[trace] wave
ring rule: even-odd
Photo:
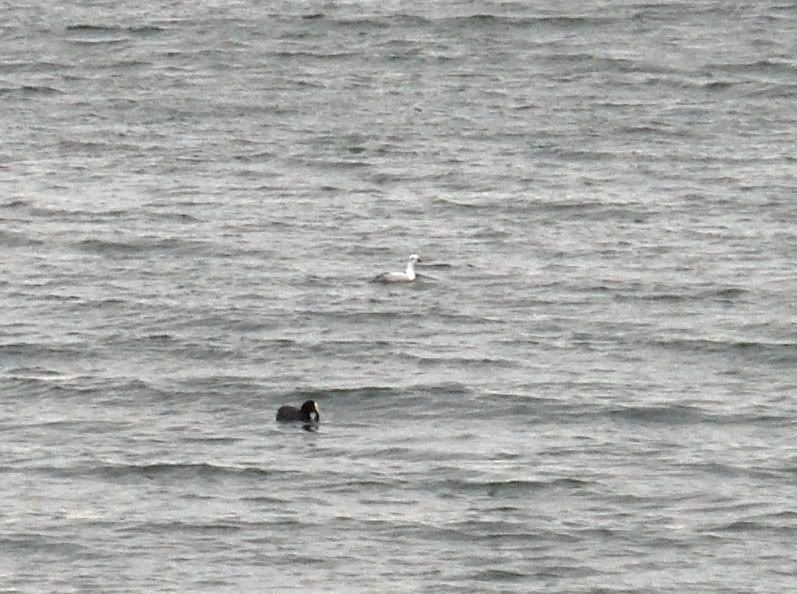
[[[724,302],[731,302],[749,294],[750,290],[737,287],[716,288],[696,291],[684,288],[678,292],[661,288],[654,288],[645,293],[641,287],[632,293],[620,292],[614,298],[618,301],[652,301],[679,302],[713,300]],[[622,288],[618,287],[612,289],[622,291]]]
[[[556,65],[569,64],[572,70],[579,72],[592,72],[597,70],[627,73],[652,72],[662,73],[671,71],[655,65],[649,64],[635,59],[625,58],[614,58],[588,53],[579,53],[565,54],[551,53],[541,59]]]
[[[148,68],[154,66],[153,62],[139,59],[122,59],[117,61],[111,62],[104,64],[99,64],[95,65],[95,69],[102,70],[107,69],[117,71],[115,70],[127,69]],[[134,100],[128,99],[131,104],[134,103]]]
[[[600,411],[587,411],[582,416],[606,415],[611,418],[653,424],[658,423],[676,425],[704,424],[709,423],[717,425],[750,424],[785,426],[792,422],[788,415],[764,414],[756,412],[712,413],[696,406],[678,404],[674,405],[666,405],[635,406],[618,406]]]
[[[336,22],[351,24],[383,26],[399,23],[403,26],[422,26],[491,27],[495,26],[525,29],[529,27],[540,26],[546,26],[567,29],[576,29],[588,26],[600,26],[615,22],[621,18],[612,16],[578,16],[556,15],[523,16],[515,15],[480,13],[474,13],[469,15],[430,17],[403,13],[391,15],[386,17],[366,17],[351,19],[341,19]]]
[[[468,25],[472,24],[479,25],[496,25],[525,28],[531,26],[540,25],[568,29],[576,29],[588,26],[602,26],[620,20],[620,17],[569,16],[565,15],[545,16],[526,16],[498,15],[483,13],[476,13],[468,16],[446,17],[432,20],[435,22],[449,22]]]
[[[66,25],[65,30],[69,32],[96,33],[130,33],[140,35],[149,35],[158,34],[164,32],[163,28],[153,25],[123,26],[106,25],[84,24]]]
[[[385,15],[370,15],[341,17],[322,12],[314,12],[301,15],[291,15],[288,20],[299,19],[303,21],[324,22],[334,27],[345,28],[361,28],[390,29],[399,27],[404,28],[453,28],[457,29],[476,28],[504,29],[553,28],[568,30],[577,30],[585,28],[603,26],[620,20],[623,16],[596,16],[540,15],[536,16],[478,13],[468,15],[429,17],[416,14],[400,13]]]
[[[469,577],[476,581],[485,581],[489,582],[504,581],[516,581],[528,579],[532,574],[510,570],[497,568],[488,568],[486,569],[478,570]]]
[[[75,25],[66,25],[66,31],[73,31],[96,32],[118,31],[123,30],[119,27],[113,26],[98,25],[80,24]]]
[[[90,477],[97,477],[105,480],[120,481],[145,479],[154,480],[161,480],[201,478],[205,480],[236,478],[258,480],[286,476],[291,476],[301,471],[295,470],[277,470],[256,466],[230,466],[207,463],[177,462],[171,463],[163,462],[144,464],[113,464],[94,466],[71,466],[67,467],[49,466],[36,466],[23,469],[25,471],[63,478]]]
[[[414,360],[419,366],[425,367],[438,366],[440,365],[449,367],[452,366],[472,368],[476,367],[479,368],[485,367],[510,369],[520,367],[522,363],[515,360],[486,357],[477,357],[471,358],[467,357],[445,356],[435,357],[410,355],[410,358]]]
[[[57,88],[44,85],[23,85],[19,87],[0,87],[0,96],[14,95],[23,97],[44,96],[62,95],[63,91]]]
[[[337,60],[350,58],[359,54],[352,52],[331,52],[327,53],[323,52],[305,51],[278,51],[271,54],[275,57],[280,58],[294,58],[318,60]]]
[[[21,232],[9,231],[0,230],[0,246],[8,248],[27,247],[37,245],[44,245],[43,241],[36,239],[30,237]]]
[[[122,533],[134,533],[155,534],[159,533],[170,534],[179,533],[222,534],[236,533],[251,527],[251,523],[222,521],[208,522],[196,522],[182,521],[174,520],[176,521],[154,522],[146,522],[139,524],[120,527],[115,527]]]
[[[695,136],[694,132],[686,128],[679,128],[671,124],[663,122],[650,122],[650,123],[631,126],[620,126],[614,131],[624,136],[641,136],[645,137],[654,136],[658,138],[686,138]]]
[[[0,208],[5,209],[13,209],[30,207],[32,203],[28,200],[22,199],[12,199],[7,202],[0,204]]]
[[[203,219],[187,213],[172,211],[158,211],[154,212],[146,212],[141,214],[146,217],[154,220],[173,221],[183,223],[187,223],[204,222]]]
[[[705,69],[709,72],[721,72],[739,74],[761,74],[794,75],[797,70],[793,63],[786,61],[781,61],[769,59],[757,60],[759,61],[727,64],[707,64]]]
[[[797,84],[785,83],[770,82],[758,85],[744,94],[748,97],[762,97],[772,99],[793,98],[797,91]]]
[[[138,240],[124,241],[118,241],[106,239],[86,239],[79,241],[74,244],[78,249],[91,253],[111,256],[116,255],[158,252],[196,253],[198,248],[206,247],[207,242],[196,240],[189,240],[178,238],[143,238]]]
[[[778,480],[784,478],[790,478],[791,473],[789,468],[785,467],[779,468],[764,468],[760,466],[747,467],[725,463],[713,462],[691,462],[687,463],[676,463],[673,465],[684,469],[697,470],[703,473],[713,474],[724,479],[741,477],[746,478]],[[787,420],[789,425],[793,424]],[[747,421],[748,424],[754,421]]]
[[[326,400],[344,398],[354,398],[358,399],[367,398],[384,398],[392,396],[402,395],[403,391],[392,387],[380,386],[363,386],[354,388],[304,388],[287,393],[284,397],[290,399],[301,400],[322,398]]]
[[[0,548],[7,551],[29,550],[32,555],[53,554],[67,558],[79,558],[95,550],[92,546],[71,541],[57,539],[50,535],[25,531],[28,533],[0,537]]]
[[[554,478],[549,480],[537,479],[480,480],[450,479],[434,482],[430,485],[436,490],[440,489],[460,493],[482,493],[491,497],[524,494],[534,491],[553,490],[579,490],[586,489],[594,484],[590,481],[572,478]]]
[[[722,353],[740,355],[762,355],[777,363],[792,362],[797,363],[797,343],[791,342],[769,342],[750,340],[728,340],[697,338],[693,339],[685,338],[674,338],[670,339],[655,339],[650,342],[654,346],[670,350],[698,353]]]
[[[737,533],[764,532],[768,535],[774,535],[779,533],[785,536],[793,536],[794,529],[790,522],[782,524],[773,524],[762,519],[755,520],[745,519],[741,519],[711,526],[703,527],[702,532],[707,533]]]
[[[74,44],[87,46],[102,45],[117,45],[125,43],[130,40],[126,38],[112,38],[110,39],[73,39],[69,41]]]
[[[6,355],[12,357],[34,358],[40,356],[64,355],[78,357],[86,352],[84,343],[63,344],[22,342],[7,342],[0,345],[0,354]]]
[[[741,81],[712,81],[699,84],[702,88],[712,91],[718,91],[725,90],[738,85],[743,84]]]
[[[44,85],[24,85],[19,89],[22,94],[29,95],[59,95],[64,92],[57,88]]]
[[[71,68],[71,64],[56,62],[51,62],[43,60],[34,62],[27,61],[14,61],[8,60],[0,64],[0,72],[15,72],[19,71],[30,72],[62,72]]]
[[[60,147],[71,152],[81,152],[93,155],[104,153],[110,149],[120,149],[137,150],[141,148],[134,145],[128,145],[112,143],[100,141],[84,140],[69,138],[58,141]]]
[[[229,534],[246,531],[252,534],[262,534],[277,528],[285,529],[305,526],[308,524],[300,519],[282,516],[268,516],[261,520],[253,521],[220,519],[213,521],[199,521],[177,520],[134,522],[128,522],[124,525],[115,527],[121,532],[128,534],[143,534],[148,536],[160,533],[168,534],[177,533]],[[277,499],[276,503],[285,503]],[[252,539],[257,542],[257,538]]]

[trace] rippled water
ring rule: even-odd
[[[791,2],[590,2],[580,4],[472,1],[181,3],[136,8],[102,1],[29,6],[2,2],[0,58],[0,390],[0,477],[0,592],[422,591],[427,592],[673,591],[782,592],[795,591],[795,404],[797,356],[795,138],[797,12]],[[323,424],[311,433],[273,422],[279,404],[318,400]],[[401,269],[412,251],[425,260],[412,285],[382,286],[367,282],[376,272]]]

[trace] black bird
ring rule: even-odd
[[[302,404],[299,408],[289,405],[281,406],[276,413],[276,420],[280,422],[292,422],[297,421],[306,423],[317,424],[320,422],[320,413],[318,405],[314,400],[308,400]]]

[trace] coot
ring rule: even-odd
[[[296,421],[300,422],[318,424],[320,421],[320,413],[318,405],[314,400],[308,400],[298,407],[287,405],[280,407],[276,414],[276,420],[280,422],[292,422]]]

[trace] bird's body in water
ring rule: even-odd
[[[398,272],[382,273],[373,278],[373,282],[384,283],[392,283],[411,282],[416,279],[416,274],[414,268],[415,264],[421,262],[421,260],[417,254],[412,254],[409,258],[405,272]]]
[[[312,426],[320,424],[320,411],[317,403],[313,400],[307,400],[300,407],[296,407],[288,405],[281,406],[276,413],[276,420],[279,422],[301,422]]]

